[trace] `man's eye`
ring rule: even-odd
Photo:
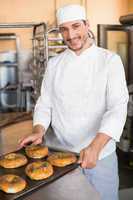
[[[75,26],[74,24],[73,29],[77,29],[81,27],[80,26],[79,24],[76,25]]]

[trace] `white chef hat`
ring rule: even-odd
[[[58,9],[56,14],[57,20],[57,24],[59,25],[63,23],[77,20],[86,20],[86,16],[85,9],[84,7],[77,4],[70,4],[72,5],[67,5]]]

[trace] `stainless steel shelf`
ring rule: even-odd
[[[32,28],[36,25],[38,25],[38,23],[33,22],[29,22],[25,23],[21,22],[23,23],[0,23],[0,28]]]
[[[48,38],[48,41],[63,41],[63,39],[61,38],[54,38],[50,37],[52,38]]]
[[[0,63],[0,67],[1,66],[5,65],[10,67],[11,66],[16,66],[17,68],[18,64],[16,63],[12,63],[2,62],[4,63]]]
[[[48,46],[48,49],[54,49],[61,48],[66,49],[68,47],[65,45],[57,45],[53,46]]]

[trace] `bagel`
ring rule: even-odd
[[[31,146],[27,146],[25,149],[26,154],[28,157],[37,159],[45,157],[48,155],[48,147],[39,145],[29,145]]]
[[[56,152],[52,154],[48,157],[47,161],[50,163],[51,163],[51,165],[59,167],[63,167],[67,165],[69,165],[76,162],[77,160],[77,158],[74,153],[64,152]]]
[[[0,177],[0,189],[3,191],[7,193],[16,193],[22,191],[26,186],[26,181],[20,177],[16,175],[12,174],[7,174]]]
[[[19,153],[10,153],[6,155],[0,160],[0,166],[1,166],[5,168],[17,168],[24,165],[28,162],[27,158],[23,155]]]
[[[31,179],[36,180],[40,180],[45,179],[52,175],[53,173],[53,168],[51,164],[46,161],[38,161],[31,163],[26,166],[25,171],[26,175]]]

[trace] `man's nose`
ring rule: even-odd
[[[72,30],[68,30],[68,39],[72,39],[74,36],[74,31]]]

